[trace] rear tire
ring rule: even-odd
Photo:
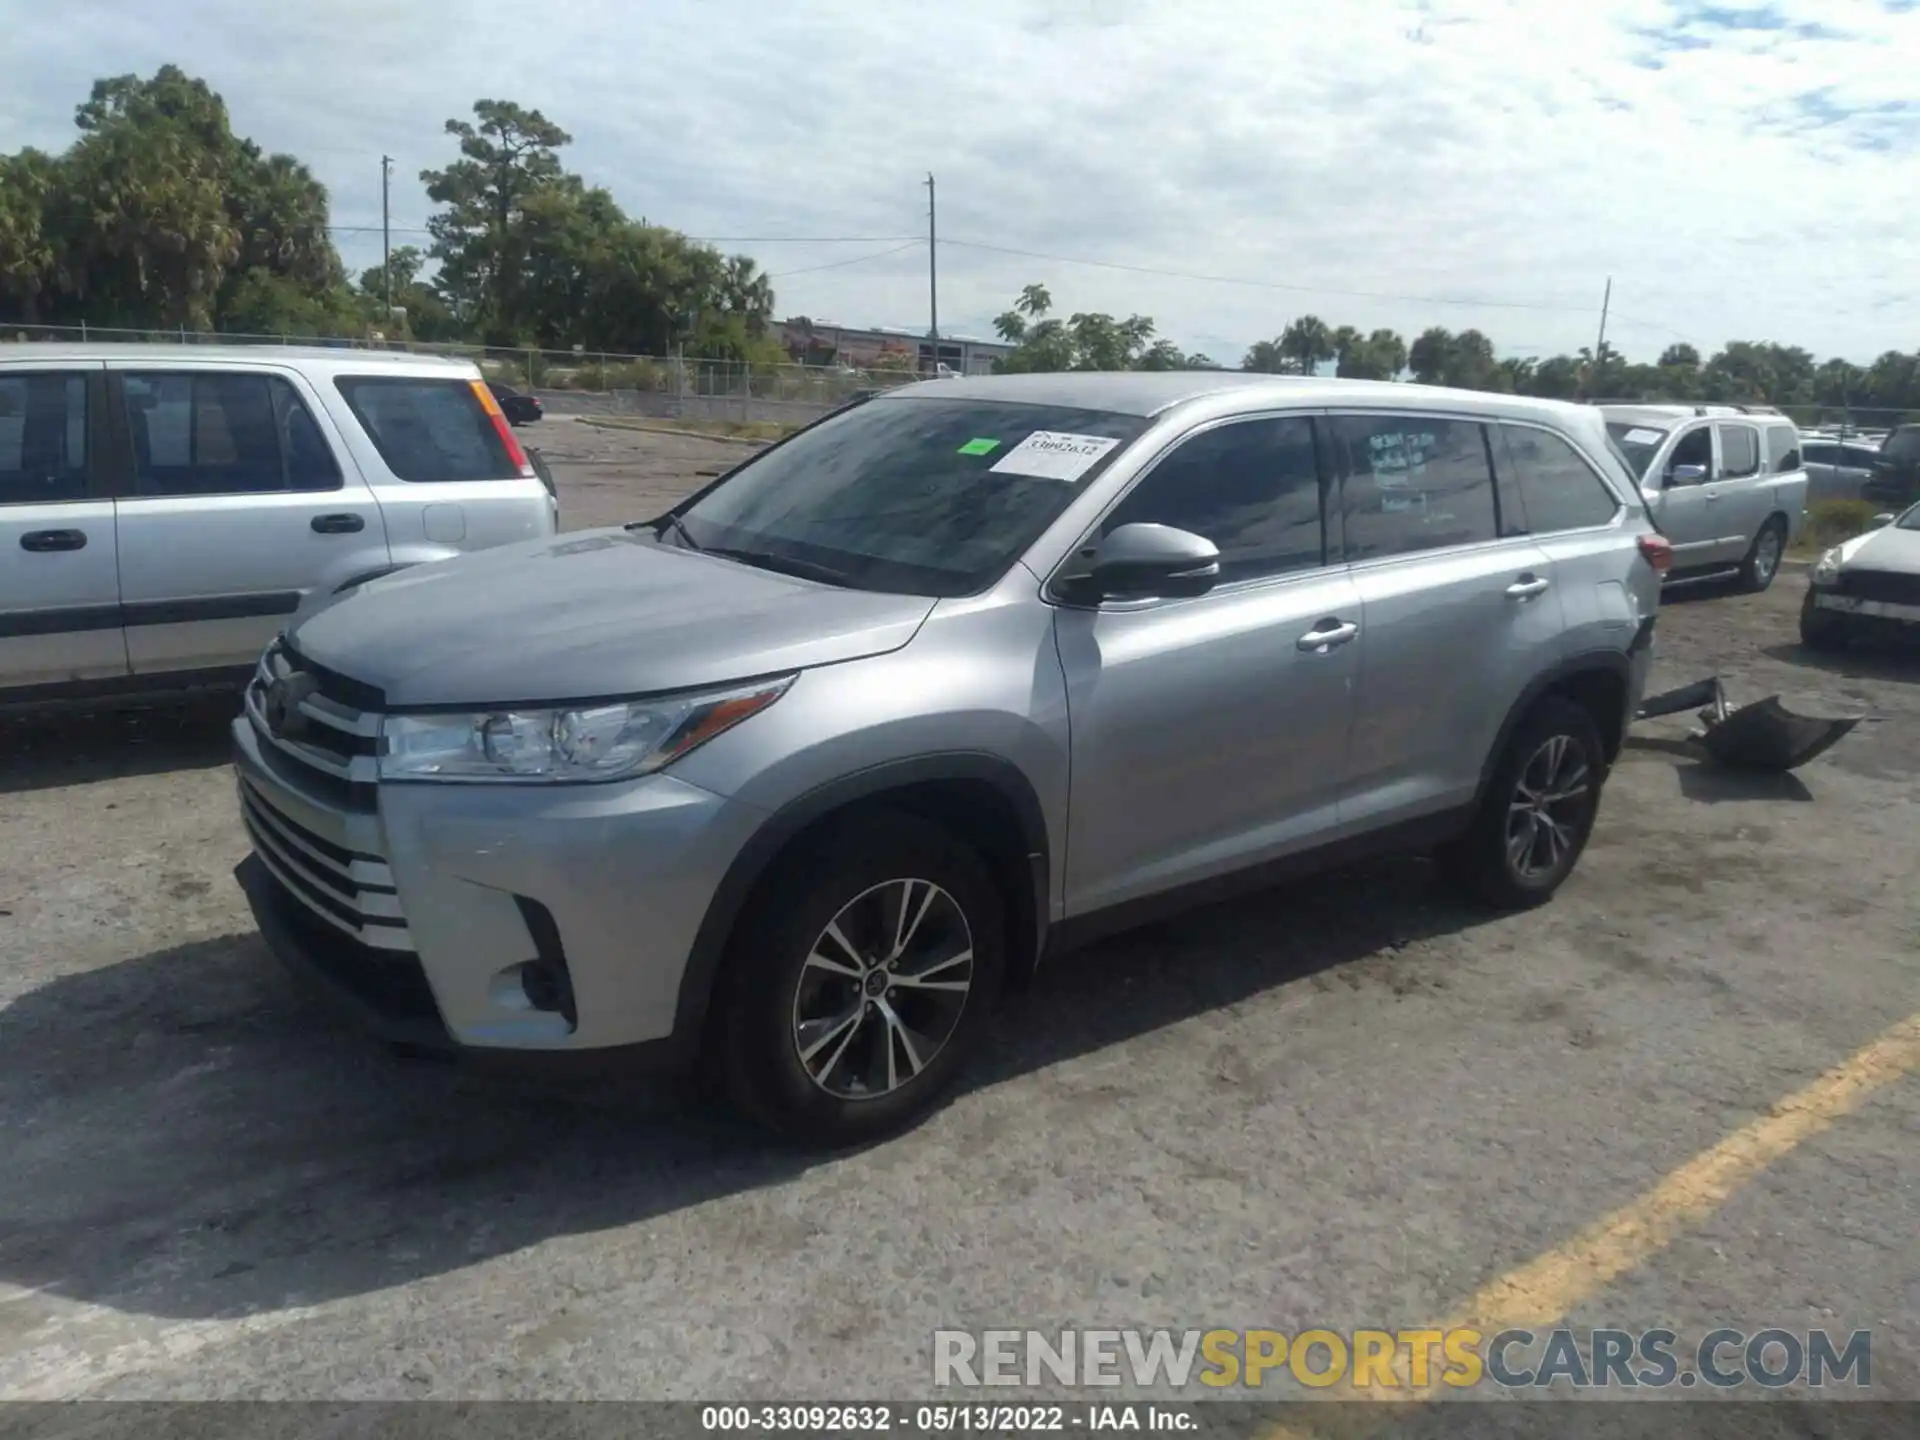
[[[990,872],[974,851],[937,826],[901,812],[871,813],[807,846],[765,881],[733,939],[723,977],[720,1055],[729,1091],[740,1106],[774,1132],[811,1146],[837,1148],[877,1139],[919,1120],[951,1089],[990,1018],[1005,968],[1004,905]]]
[[[1845,615],[1815,606],[1811,590],[1801,608],[1799,629],[1802,642],[1808,649],[1824,652],[1836,652],[1846,649],[1852,629]]]
[[[1786,542],[1786,526],[1777,515],[1768,519],[1757,534],[1742,564],[1739,574],[1739,586],[1745,593],[1760,593],[1769,588],[1778,573]]]
[[[1545,903],[1570,875],[1592,832],[1607,771],[1599,729],[1586,709],[1566,697],[1551,694],[1537,702],[1511,734],[1468,831],[1437,853],[1443,868],[1473,896],[1500,910],[1521,910]]]

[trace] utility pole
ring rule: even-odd
[[[1589,399],[1605,399],[1604,395],[1596,395],[1603,372],[1606,326],[1610,306],[1611,280],[1610,275],[1606,281],[1598,335],[1594,355],[1594,363],[1589,394]]]
[[[935,177],[929,172],[925,183],[929,193],[928,232],[928,243],[930,319],[930,337],[934,345],[934,361],[938,365],[938,342],[939,338],[937,292],[937,245]]]
[[[389,184],[392,162],[392,158],[383,154],[381,158],[382,172],[382,195],[383,277],[385,312],[382,319],[382,333],[390,327],[393,318],[389,208]]]

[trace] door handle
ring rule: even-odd
[[[87,543],[86,532],[76,529],[56,529],[26,532],[20,538],[20,547],[26,551],[38,553],[74,551],[84,548]]]
[[[1545,593],[1550,587],[1550,581],[1545,578],[1526,574],[1505,589],[1505,594],[1510,598],[1524,601]]]
[[[364,517],[347,512],[314,516],[310,523],[311,529],[317,533],[326,534],[352,533],[362,531],[365,526]]]
[[[1359,626],[1351,622],[1340,622],[1336,620],[1323,620],[1313,629],[1299,637],[1296,644],[1299,651],[1311,653],[1326,653],[1353,640],[1359,633]]]

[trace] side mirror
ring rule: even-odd
[[[1088,569],[1069,578],[1064,588],[1073,599],[1096,600],[1113,597],[1190,597],[1206,593],[1219,581],[1219,553],[1214,543],[1194,533],[1159,524],[1139,523],[1123,525],[1101,539],[1093,549]]]
[[[1705,465],[1689,464],[1671,465],[1666,473],[1665,482],[1668,487],[1705,483],[1708,477],[1708,469]]]
[[[1871,523],[1872,528],[1883,528],[1893,523],[1898,518],[1894,513],[1884,512],[1873,516]]]

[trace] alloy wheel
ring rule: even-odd
[[[964,911],[947,890],[926,879],[901,878],[874,885],[844,905],[813,942],[802,966],[792,1006],[792,1040],[801,1066],[816,1086],[839,1099],[868,1100],[891,1094],[923,1073],[953,1036],[972,988],[974,971],[973,936]]]
[[[1753,567],[1756,581],[1763,583],[1770,581],[1778,565],[1782,551],[1782,544],[1778,530],[1770,526],[1757,539]]]
[[[1570,735],[1558,734],[1546,739],[1524,765],[1509,803],[1505,835],[1507,859],[1515,874],[1525,881],[1537,881],[1554,873],[1574,850],[1592,790],[1591,770],[1583,748]]]

